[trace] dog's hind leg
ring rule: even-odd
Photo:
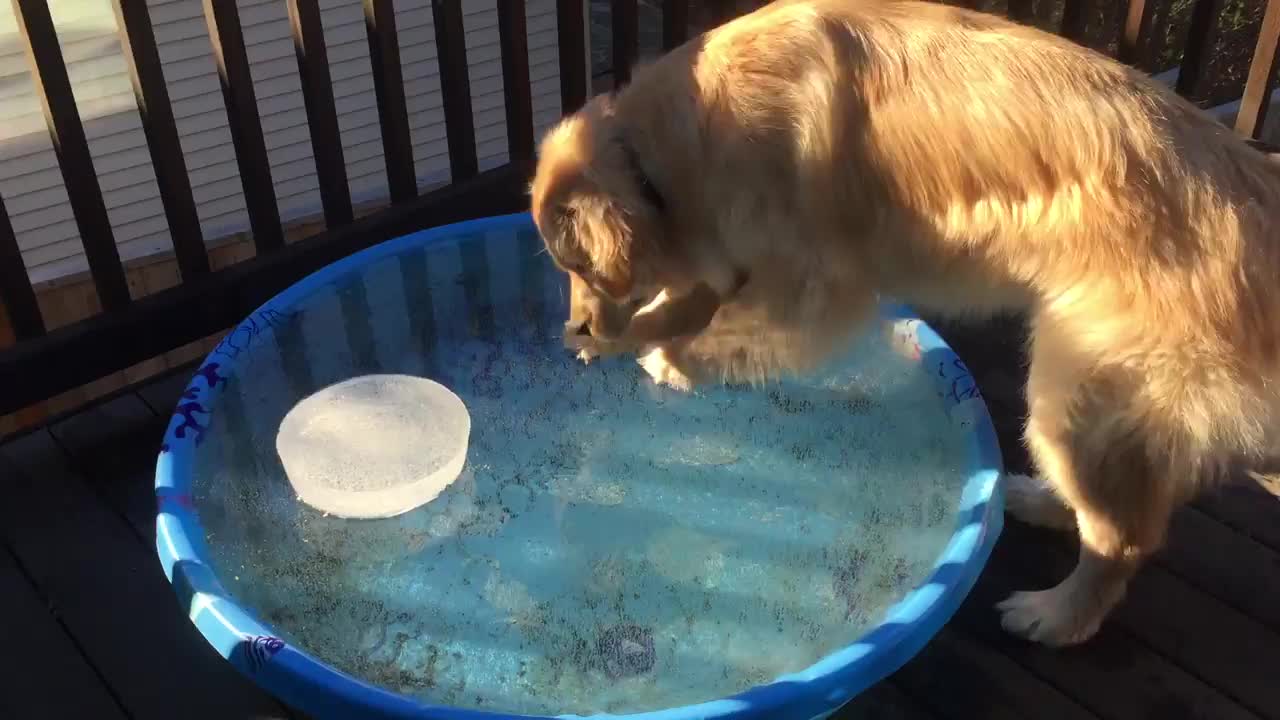
[[[1027,388],[1032,411],[1027,430],[1027,442],[1039,470],[1073,512],[1081,543],[1078,563],[1072,573],[1057,586],[1044,591],[1016,593],[998,605],[1005,629],[1031,640],[1053,646],[1077,644],[1089,639],[1125,593],[1129,581],[1142,562],[1161,547],[1177,499],[1168,477],[1148,457],[1141,433],[1112,402],[1124,402],[1103,388],[1082,384],[1067,390],[1061,383],[1065,378],[1037,378],[1033,360],[1032,381]]]

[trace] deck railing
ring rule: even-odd
[[[478,168],[461,0],[431,0],[452,182],[424,195],[418,192],[392,0],[363,0],[389,192],[389,207],[356,220],[348,185],[318,0],[286,0],[319,185],[326,230],[296,243],[285,243],[237,6],[233,0],[202,0],[257,255],[251,259],[214,272],[211,267],[145,0],[113,0],[119,31],[181,277],[180,285],[139,299],[132,299],[53,22],[45,0],[11,0],[102,312],[70,325],[48,331],[0,197],[0,298],[13,338],[0,353],[0,415],[11,413],[232,326],[270,296],[311,271],[368,245],[421,228],[520,208],[535,152],[524,0],[497,0],[510,163],[481,173]],[[1275,81],[1277,47],[1280,42],[1280,0],[1268,0],[1235,122],[1238,132],[1254,138],[1261,133]],[[556,0],[562,109],[567,113],[583,105],[591,90],[584,0]],[[1169,0],[1130,0],[1110,47],[1126,62],[1150,70],[1166,47]],[[1175,87],[1187,95],[1203,82],[1219,37],[1225,0],[1180,0],[1194,2]],[[715,24],[763,3],[739,0],[660,0],[662,45],[668,49],[683,43],[697,25]],[[610,0],[613,84],[625,85],[639,48],[638,0]],[[1069,38],[1088,41],[1094,11],[1111,0],[1064,0],[1058,30]],[[1036,22],[1040,5],[1029,0],[1000,0],[999,7],[1017,21]],[[976,0],[962,4],[990,10],[994,0]]]

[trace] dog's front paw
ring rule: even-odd
[[[589,364],[593,359],[621,354],[627,352],[634,352],[636,348],[632,345],[624,343],[619,343],[600,340],[588,335],[566,335],[564,342],[565,348],[574,351],[575,357],[585,364]]]
[[[1098,631],[1103,615],[1092,611],[1092,607],[1078,607],[1064,586],[1060,586],[1049,590],[1030,592],[1016,592],[995,607],[1001,614],[1001,625],[1007,631],[1028,640],[1052,647],[1062,647],[1080,644],[1091,638]]]
[[[638,361],[650,377],[659,385],[663,385],[682,392],[690,392],[693,388],[693,380],[677,367],[672,364],[665,348],[661,347],[656,347],[645,352]]]

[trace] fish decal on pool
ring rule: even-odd
[[[220,362],[210,362],[201,367],[180,396],[182,401],[175,410],[174,417],[181,419],[181,423],[173,429],[172,436],[179,439],[184,439],[188,430],[194,430],[194,441],[197,446],[202,443],[207,426],[202,424],[194,417],[194,413],[210,414],[203,404],[196,401],[200,394],[200,389],[195,381],[202,378],[210,392],[220,385],[228,385],[229,377],[219,374]],[[171,452],[171,445],[166,440],[160,448],[161,454]]]
[[[197,372],[195,377],[204,379],[209,390],[213,390],[220,385],[226,385],[228,382],[228,378],[219,374],[220,363],[215,362],[211,362],[202,366]],[[193,385],[191,389],[195,389]]]
[[[203,442],[204,435],[208,427],[204,425],[195,417],[195,412],[208,415],[209,411],[199,402],[192,401],[179,404],[175,411],[175,417],[180,418],[181,422],[173,431],[173,436],[179,439],[186,438],[188,430],[193,430],[194,444],[199,445]]]
[[[286,645],[278,637],[258,635],[246,638],[243,645],[246,651],[250,672],[257,672]]]

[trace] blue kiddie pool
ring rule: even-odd
[[[885,307],[880,324],[821,373],[756,389],[713,387],[686,394],[655,386],[632,359],[613,358],[584,365],[561,345],[568,284],[547,256],[526,213],[435,228],[381,244],[327,267],[275,297],[224,338],[189,384],[167,431],[157,467],[157,550],[191,622],[224,657],[266,690],[316,718],[609,718],[810,720],[828,715],[911,658],[949,619],[980,573],[1001,527],[1000,454],[985,407],[965,365],[926,325],[901,308]],[[435,487],[413,486],[408,504],[362,482],[401,472],[407,487],[423,478],[446,479]],[[325,509],[334,496],[359,510],[343,517]]]

